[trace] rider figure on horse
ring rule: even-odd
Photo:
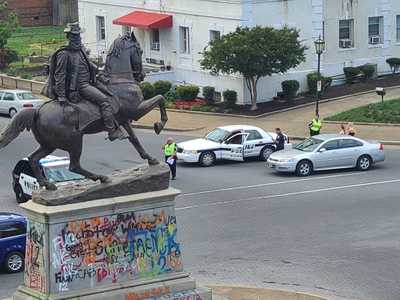
[[[96,65],[89,60],[82,43],[80,34],[83,32],[78,22],[67,24],[65,31],[69,44],[55,52],[51,58],[49,70],[49,79],[47,85],[45,94],[52,99],[57,99],[62,105],[68,102],[77,103],[82,98],[87,100],[99,106],[103,119],[105,128],[111,141],[122,138],[123,134],[113,115],[113,111],[110,102],[111,95],[108,95],[96,86],[96,75],[98,70]]]

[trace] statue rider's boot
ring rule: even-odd
[[[123,139],[125,136],[123,132],[119,127],[113,116],[111,106],[107,103],[105,103],[101,106],[105,127],[108,132],[108,137],[110,141],[113,141],[119,139]]]

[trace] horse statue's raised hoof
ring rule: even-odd
[[[109,177],[101,175],[99,176],[98,177],[98,181],[99,179],[101,183],[111,183],[112,181]]]
[[[154,130],[157,135],[159,135],[163,129],[165,127],[161,124],[163,123],[157,122],[155,123],[154,124]]]
[[[151,166],[158,165],[160,164],[158,160],[154,158],[150,158],[149,160],[148,158],[148,164]]]

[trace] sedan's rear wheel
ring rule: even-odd
[[[368,155],[364,155],[360,157],[357,162],[357,169],[361,171],[366,171],[370,169],[372,165],[372,160]]]
[[[307,160],[304,160],[299,162],[296,168],[296,174],[303,177],[311,175],[312,171],[313,171],[313,167],[311,162]]]
[[[214,165],[216,161],[216,158],[214,153],[210,151],[206,151],[208,152],[204,152],[200,155],[199,162],[203,167],[208,167]]]

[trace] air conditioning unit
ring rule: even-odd
[[[376,45],[376,44],[380,44],[381,42],[381,37],[379,36],[371,36],[369,39],[369,44]]]
[[[340,39],[339,42],[339,47],[342,48],[351,48],[353,47],[353,43],[352,40],[348,39]]]

